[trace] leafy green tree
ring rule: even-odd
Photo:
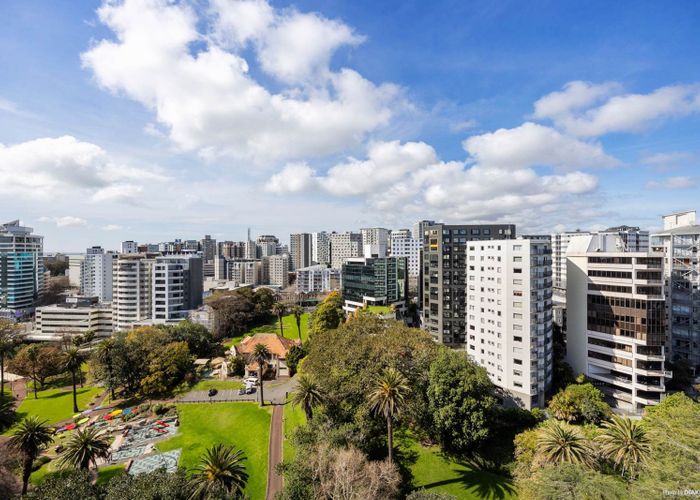
[[[489,436],[489,416],[495,405],[494,388],[485,370],[467,358],[466,353],[444,349],[440,351],[430,368],[427,395],[433,424],[427,429],[442,447],[449,451],[465,452],[473,449]]]
[[[312,320],[311,331],[314,335],[320,332],[336,329],[343,321],[345,315],[343,309],[343,300],[341,296],[338,292],[331,292],[316,309],[313,314]]]
[[[264,370],[271,356],[269,349],[263,343],[259,343],[254,346],[252,354],[252,359],[258,364],[258,375],[260,387],[260,406],[264,406],[264,382],[263,380]]]
[[[51,430],[46,424],[46,421],[41,421],[37,416],[30,416],[22,421],[18,426],[8,441],[8,446],[22,454],[22,495],[26,495],[29,479],[31,474],[34,461],[39,455],[43,449],[53,441]]]
[[[59,460],[61,464],[68,465],[81,470],[89,470],[91,465],[96,466],[97,459],[107,457],[109,453],[110,441],[96,428],[89,428],[85,429],[79,429],[69,437],[65,444]]]
[[[199,499],[220,498],[222,494],[229,495],[235,498],[241,498],[248,479],[248,475],[245,468],[245,456],[242,450],[236,450],[231,447],[218,443],[209,448],[201,459],[199,465],[194,468],[190,481],[192,499]]]
[[[64,369],[70,372],[71,376],[73,401],[73,412],[75,413],[79,412],[77,401],[77,372],[81,369],[81,365],[83,361],[83,356],[77,347],[71,347],[64,351],[64,358],[63,363]]]
[[[304,314],[304,310],[300,305],[295,305],[292,309],[292,314],[294,315],[299,337],[300,345],[304,344],[303,343],[302,335],[301,330],[301,320]]]
[[[238,290],[231,292],[224,292],[216,293],[207,299],[207,304],[213,309],[215,316],[215,326],[214,337],[218,339],[226,337],[233,337],[246,332],[259,316],[256,310],[256,305],[253,301],[252,297]]]
[[[594,499],[607,500],[624,500],[628,498],[633,498],[627,490],[625,484],[614,476],[606,475],[579,464],[561,463],[539,468],[532,477],[518,482],[518,498],[525,500],[558,500],[562,499],[579,500],[590,500]]]
[[[537,450],[544,458],[547,463],[568,463],[588,465],[592,464],[593,460],[593,453],[590,445],[588,441],[577,428],[556,420],[550,420],[540,431],[537,442]]]
[[[178,469],[175,473],[167,473],[164,468],[151,472],[133,476],[129,474],[120,474],[109,481],[104,490],[104,500],[125,500],[129,499],[150,500],[188,500],[190,493],[187,477],[182,469]]]
[[[589,383],[576,383],[568,386],[553,397],[548,404],[548,409],[556,418],[573,423],[592,423],[596,424],[609,417],[611,413],[610,407],[605,402],[602,392]]]
[[[293,345],[289,350],[287,354],[286,362],[289,369],[292,375],[297,372],[297,369],[300,362],[307,354],[306,347],[302,344],[300,345]]]
[[[405,404],[406,394],[410,391],[406,379],[399,371],[394,368],[387,368],[378,379],[374,388],[369,395],[369,400],[371,405],[371,409],[377,414],[381,415],[385,418],[387,426],[387,435],[388,459],[391,464],[393,461],[393,422],[400,414],[404,408]]]
[[[278,318],[280,330],[280,336],[284,336],[283,327],[283,317],[286,311],[286,308],[284,304],[280,302],[276,302],[272,307],[272,311],[274,315]]]
[[[19,330],[19,326],[14,322],[4,319],[0,319],[0,399],[4,398],[4,392],[5,378],[4,378],[6,362],[16,350],[18,344],[17,337]]]
[[[98,380],[104,382],[110,391],[111,400],[115,399],[116,380],[114,370],[114,360],[113,360],[115,341],[113,338],[108,338],[100,342],[94,351],[93,358],[96,362],[98,366],[105,367],[102,371],[102,377],[98,376],[94,378]]]
[[[207,328],[200,324],[188,320],[184,320],[174,325],[165,327],[170,336],[170,340],[177,342],[183,341],[187,343],[190,352],[197,357],[210,357],[222,354],[221,344],[215,341],[212,335]]]
[[[304,374],[299,376],[297,388],[295,390],[292,395],[292,404],[299,406],[304,410],[306,417],[308,423],[313,419],[313,408],[323,403],[323,396],[318,385],[309,375]]]
[[[14,407],[14,402],[13,398],[0,398],[0,432],[10,427],[15,421],[16,417],[16,413]]]
[[[650,459],[651,449],[645,430],[639,421],[633,421],[628,418],[613,416],[610,421],[603,422],[603,431],[597,440],[601,445],[601,452],[604,457],[610,459],[621,472],[622,476],[631,478],[635,477],[640,467]]]
[[[58,347],[39,344],[29,344],[22,347],[13,358],[10,362],[9,369],[13,372],[31,379],[34,383],[34,395],[37,399],[37,383],[42,389],[48,378],[63,373],[64,369],[62,352]]]
[[[267,288],[259,288],[252,293],[251,298],[254,307],[255,321],[258,322],[266,321],[272,312],[272,307],[275,302],[275,298],[273,292]]]
[[[37,486],[27,497],[34,500],[101,500],[100,489],[92,484],[89,476],[87,472],[83,470],[78,470],[66,469],[54,474],[50,475],[47,479]]]
[[[185,376],[192,368],[192,357],[186,342],[171,342],[160,348],[150,352],[148,356],[148,366],[146,376],[141,380],[140,385],[141,392],[148,397],[164,395],[182,382]]]

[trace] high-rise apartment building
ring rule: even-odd
[[[341,273],[339,269],[329,268],[324,265],[319,264],[299,269],[296,272],[296,287],[298,292],[303,293],[321,293],[328,292],[340,289]]]
[[[295,270],[307,267],[311,265],[313,260],[312,257],[313,254],[312,233],[296,233],[290,235],[290,247],[291,269]]]
[[[390,238],[391,242],[390,247],[390,256],[403,257],[407,258],[408,274],[410,278],[417,278],[419,274],[419,270],[421,243],[419,239],[414,238],[411,231],[407,229],[391,230]]]
[[[100,302],[104,303],[111,302],[113,290],[113,262],[117,255],[113,252],[105,252],[103,248],[99,246],[94,246],[87,249],[86,253],[81,262],[80,271],[80,294],[84,296],[97,297]]]
[[[342,265],[341,278],[341,286],[345,312],[351,312],[366,305],[394,305],[404,309],[407,300],[408,284],[407,264],[405,257],[378,257],[376,258],[350,258]]]
[[[152,289],[153,267],[157,254],[121,254],[114,260],[113,273],[113,287],[112,310],[113,325],[115,331],[128,329],[131,324],[151,318],[152,312]]]
[[[340,269],[343,263],[350,258],[362,256],[362,237],[361,233],[344,232],[342,233],[330,233],[331,267]]]
[[[169,255],[156,257],[152,267],[152,308],[151,319],[156,323],[165,323],[187,319],[189,311],[198,307],[202,304],[202,285],[203,281],[202,258],[195,256],[187,256]]]
[[[138,243],[132,240],[130,240],[122,242],[121,247],[121,253],[124,254],[129,254],[138,253]]]
[[[262,235],[257,238],[257,258],[267,257],[278,254],[279,240],[276,236],[272,235]]]
[[[21,226],[18,219],[4,224],[0,224],[0,316],[16,319],[32,313],[39,299],[43,293],[44,285],[43,237],[33,234],[33,228]]]
[[[390,245],[390,231],[384,228],[363,228],[361,231],[363,247],[371,246],[374,249],[372,253],[382,256],[388,256]]]
[[[212,239],[210,235],[205,235],[204,239],[200,240],[200,249],[202,253],[202,257],[204,262],[212,262],[217,255],[218,251],[216,239]],[[180,252],[181,248],[176,251]]]
[[[412,232],[413,238],[418,240],[422,242],[424,233],[424,229],[426,226],[435,225],[437,222],[430,220],[422,220],[417,222],[413,224]]]
[[[454,347],[463,347],[466,343],[466,324],[465,317],[467,305],[466,296],[466,273],[467,269],[466,252],[467,243],[471,241],[499,239],[510,239],[515,237],[515,225],[509,224],[477,225],[457,225],[436,224],[424,226],[423,232],[421,264],[419,282],[419,303],[422,307],[423,327],[428,331],[435,341]]]
[[[325,266],[329,266],[331,262],[330,249],[330,234],[324,231],[320,232],[312,233],[312,262]]]
[[[257,285],[264,283],[263,262],[257,259],[223,259],[218,259],[220,270],[216,273],[215,278],[233,282],[234,285],[239,286],[244,284]]]
[[[467,308],[466,312],[467,352],[475,361],[486,369],[492,382],[501,389],[500,394],[506,406],[517,406],[527,409],[545,406],[545,392],[551,387],[553,357],[552,314],[551,244],[548,239],[505,239],[485,241],[469,241],[466,253],[467,263],[466,278]]]
[[[245,257],[245,242],[226,241],[218,243],[218,256],[233,259],[241,259]]]
[[[249,260],[254,259],[258,259],[259,255],[258,246],[255,241],[248,239],[244,244],[244,258]]]
[[[567,280],[567,360],[576,373],[582,373],[594,380],[613,405],[627,411],[638,412],[648,405],[658,404],[665,392],[665,378],[671,375],[665,369],[665,347],[666,341],[665,300],[663,286],[663,254],[643,252],[620,252],[616,235],[601,237],[590,235],[576,237],[569,242]]]
[[[269,282],[270,285],[285,288],[289,286],[289,257],[286,253],[282,255],[274,255],[263,259],[264,264]]]
[[[696,211],[690,211],[671,214],[663,217],[664,227],[663,231],[651,236],[651,244],[652,250],[664,253],[664,270],[667,304],[667,326],[669,335],[668,344],[670,359],[674,361],[681,359],[688,360],[695,369],[700,374],[700,225],[696,225]]]

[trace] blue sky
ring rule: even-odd
[[[5,219],[19,218],[45,236],[46,250],[76,251],[97,243],[115,249],[121,240],[156,241],[214,235],[219,239],[242,239],[249,225],[255,234],[274,233],[287,240],[289,232],[356,229],[363,226],[405,227],[421,217],[453,222],[498,220],[517,223],[521,232],[631,224],[655,228],[664,212],[697,208],[700,172],[700,6],[695,2],[378,2],[360,1],[244,2],[223,0],[180,2],[133,0],[118,2],[10,0],[0,3],[0,68],[0,212]]]

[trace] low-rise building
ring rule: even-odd
[[[340,289],[341,281],[341,273],[340,269],[329,268],[323,265],[315,265],[296,270],[296,287],[298,292],[303,293],[324,293]]]
[[[84,335],[89,331],[93,332],[96,337],[106,337],[111,336],[113,331],[112,318],[112,310],[110,304],[100,304],[99,297],[68,297],[65,303],[36,308],[36,317],[35,328],[26,338],[27,340],[40,341],[59,341],[67,337],[74,337],[80,335]]]
[[[403,309],[407,304],[408,281],[406,257],[381,257],[379,258],[348,258],[342,268],[341,277],[342,285],[341,289],[344,302],[344,310],[349,313],[366,306],[380,305],[387,306],[395,305],[399,309]]]
[[[246,337],[237,345],[233,346],[231,349],[232,354],[243,356],[247,361],[245,369],[247,376],[258,376],[258,363],[252,359],[252,355],[257,344],[262,344],[266,346],[271,356],[267,364],[267,370],[271,370],[274,374],[274,378],[285,377],[291,376],[287,363],[287,355],[292,347],[299,344],[299,340],[292,340],[273,333],[258,333],[254,335]]]

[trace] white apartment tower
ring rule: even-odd
[[[407,229],[393,230],[390,236],[391,241],[390,248],[390,255],[396,257],[406,257],[408,268],[408,276],[412,278],[418,278],[420,267],[420,258],[421,240],[414,238],[411,231]]]
[[[137,253],[138,251],[138,243],[132,240],[130,240],[122,242],[121,247],[121,253],[124,254],[130,254]]]
[[[341,272],[340,269],[329,268],[319,264],[296,270],[296,287],[298,292],[303,293],[322,293],[340,289]]]
[[[312,233],[312,262],[326,266],[330,265],[331,260],[330,253],[330,234],[324,231],[320,232]]]
[[[200,306],[202,302],[202,259],[198,257],[174,255],[156,257],[155,261],[152,266],[152,310],[151,317],[155,323],[164,323],[187,319],[189,311]]]
[[[80,264],[80,291],[81,295],[98,297],[100,303],[107,303],[112,301],[113,293],[113,263],[118,254],[111,252],[105,252],[100,246],[94,246],[87,249],[86,253]]]
[[[155,263],[156,254],[122,254],[115,259],[113,270],[113,288],[112,309],[113,325],[115,331],[128,329],[131,324],[151,318],[152,312],[152,302],[151,298],[152,290],[153,267]]]
[[[345,261],[350,258],[362,256],[362,237],[361,233],[344,232],[342,233],[331,233],[330,236],[331,267],[340,269]]]
[[[663,284],[663,254],[644,252],[622,252],[618,250],[617,238],[614,234],[602,239],[590,234],[572,239],[568,249],[567,309],[567,360],[576,373],[582,373],[591,378],[616,407],[637,414],[646,406],[657,404],[665,393],[664,379],[672,375],[665,370],[665,346],[666,342],[665,303]]]
[[[282,255],[274,255],[266,258],[265,260],[267,264],[267,272],[269,279],[269,285],[276,286],[283,288],[283,289],[289,286],[289,279],[288,275],[289,271],[289,257],[286,253]]]
[[[486,369],[491,380],[500,390],[505,406],[517,406],[527,409],[545,406],[545,393],[552,383],[552,306],[551,245],[547,239],[513,239],[507,240],[473,241],[467,243],[467,270],[466,277],[467,309],[466,314],[467,336],[467,352],[475,361]]]
[[[388,255],[390,242],[390,231],[384,228],[366,228],[362,229],[361,228],[362,242],[363,247],[371,246],[377,251],[372,251],[380,257],[384,257]]]

